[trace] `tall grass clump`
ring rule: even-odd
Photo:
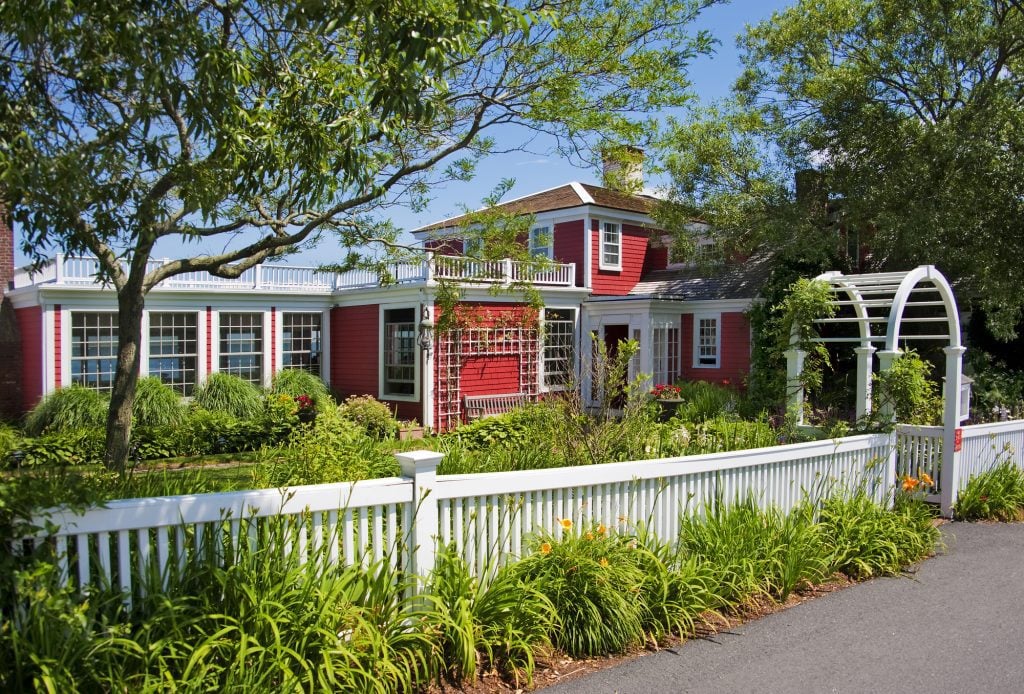
[[[738,397],[736,392],[727,387],[703,381],[688,381],[675,384],[680,388],[680,398],[684,401],[676,410],[677,415],[685,421],[700,422],[736,411]]]
[[[531,687],[535,665],[534,652],[550,644],[549,636],[558,622],[557,612],[549,599],[536,587],[521,580],[509,566],[498,569],[492,577],[478,578],[472,576],[466,563],[453,548],[445,548],[439,556],[429,584],[429,593],[437,606],[438,621],[436,630],[440,637],[441,660],[445,668],[445,677],[454,682],[475,679],[479,672],[494,669],[513,680],[518,688],[521,682]]]
[[[172,427],[181,425],[184,421],[186,413],[181,397],[169,386],[163,383],[158,377],[150,376],[139,380],[136,388],[135,399],[133,405],[133,420],[136,425],[142,427]]]
[[[24,431],[29,436],[39,436],[45,433],[65,433],[78,430],[105,426],[109,407],[109,398],[106,394],[78,385],[71,385],[56,390],[41,400],[26,416],[24,423]]]
[[[196,387],[193,401],[194,405],[207,411],[225,413],[244,420],[256,419],[262,415],[264,408],[264,398],[260,391],[252,384],[233,374],[221,373],[211,373],[204,383]]]
[[[991,469],[970,478],[965,488],[959,494],[954,513],[958,519],[967,521],[974,520],[1024,521],[1024,471],[1015,465],[1012,460],[1004,460]]]
[[[939,540],[939,530],[933,525],[933,513],[923,501],[898,493],[893,509],[888,509],[878,504],[864,490],[838,494],[824,500],[818,516],[822,531],[822,539],[831,550],[829,561],[831,571],[839,571],[855,579],[895,574],[905,567],[930,555],[935,549]]]
[[[303,395],[308,396],[313,402],[316,409],[322,410],[334,402],[325,383],[315,375],[305,370],[292,368],[279,371],[273,376],[269,390],[272,395],[287,395],[293,398]]]

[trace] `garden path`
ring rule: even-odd
[[[589,693],[648,694],[655,692],[857,693],[862,692],[1007,692],[1024,690],[1024,659],[1020,658],[1024,634],[1024,524],[977,524],[953,523],[942,526],[946,552],[925,562],[905,577],[874,580],[799,605],[704,639],[626,662],[620,666],[544,689],[545,694]]]

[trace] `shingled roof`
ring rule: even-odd
[[[572,182],[558,187],[532,194],[497,205],[499,209],[516,214],[534,214],[571,208],[590,204],[610,209],[649,214],[656,202],[654,198],[642,195],[633,195],[594,185]],[[421,227],[414,231],[421,232],[459,227],[469,215],[460,215]]]
[[[771,270],[771,253],[761,251],[742,262],[727,263],[715,269],[692,267],[654,271],[644,274],[629,294],[634,297],[667,298],[691,301],[708,300],[752,299],[759,296],[769,277]]]

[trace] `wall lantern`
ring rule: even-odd
[[[422,310],[422,319],[419,325],[419,330],[418,343],[421,348],[428,353],[432,351],[434,339],[434,331],[435,325],[430,318],[428,307],[424,306]]]

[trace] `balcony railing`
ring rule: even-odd
[[[540,267],[535,263],[509,260],[480,261],[456,256],[435,256],[430,254],[419,263],[397,263],[386,266],[383,273],[367,269],[352,270],[344,273],[320,272],[314,267],[268,264],[257,265],[233,279],[217,277],[205,271],[188,272],[168,278],[157,286],[164,290],[288,291],[329,294],[340,291],[391,285],[428,284],[438,280],[449,280],[470,284],[476,283],[493,284],[531,283],[535,285],[571,287],[575,285],[576,272],[575,264],[550,263]],[[28,267],[16,271],[14,282],[15,288],[37,285],[86,287],[95,285],[100,265],[95,257],[58,255],[33,273]],[[169,261],[151,260],[146,269],[150,271]]]

